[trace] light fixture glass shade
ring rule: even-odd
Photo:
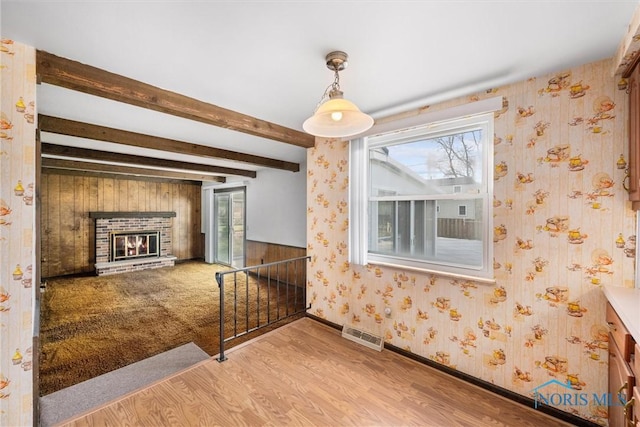
[[[373,118],[366,114],[361,112],[355,104],[343,98],[333,98],[320,105],[312,117],[308,118],[303,124],[303,129],[310,134],[321,137],[347,137],[356,135],[369,129],[373,126],[374,122]]]

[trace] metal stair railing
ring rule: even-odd
[[[226,360],[224,349],[227,342],[290,317],[306,312],[311,307],[306,305],[306,262],[312,257],[307,256],[215,273],[215,277],[219,287],[220,297],[220,337],[220,351],[217,360],[221,362]],[[233,286],[233,301],[226,300],[225,285]],[[230,334],[225,332],[229,327],[227,321],[232,321],[232,330]],[[226,314],[231,311],[228,320]]]

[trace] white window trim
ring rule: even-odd
[[[366,136],[377,135],[388,132],[400,132],[412,127],[435,127],[438,122],[429,122],[429,118],[437,118],[439,122],[447,122],[457,119],[475,119],[482,120],[487,115],[487,142],[484,147],[484,170],[486,175],[482,177],[487,187],[486,191],[483,216],[488,221],[482,233],[485,244],[483,268],[479,270],[443,265],[431,265],[436,268],[426,267],[424,262],[401,258],[396,258],[398,263],[394,263],[394,257],[388,256],[381,257],[368,253],[368,149],[367,138],[363,137],[350,141],[349,159],[350,173],[349,200],[349,262],[360,265],[374,264],[406,269],[476,281],[482,283],[495,283],[493,276],[493,241],[491,233],[493,229],[492,211],[493,178],[492,139],[494,134],[493,121],[493,112],[502,107],[502,97],[496,97],[437,112],[409,118],[396,123],[397,127],[391,129],[389,123],[373,128]]]
[[[378,119],[372,128],[362,134],[358,135],[358,139],[390,132],[404,130],[428,124],[433,124],[444,121],[495,112],[502,109],[503,97],[498,96],[449,108],[435,111],[431,111],[406,117],[395,121],[389,121]]]
[[[367,207],[368,203],[367,199],[368,187],[368,157],[367,159],[368,150],[365,146],[365,139],[357,139],[350,141],[349,160],[349,183],[355,183],[354,179],[358,179],[361,185],[349,185],[349,240],[348,244],[349,252],[349,261],[354,264],[365,265],[368,263],[368,225],[368,211]]]

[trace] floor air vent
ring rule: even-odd
[[[382,337],[373,335],[369,333],[345,324],[342,330],[342,337],[363,345],[378,351],[382,350],[384,343]]]

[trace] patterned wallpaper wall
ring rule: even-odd
[[[611,75],[612,61],[607,60],[532,79],[427,108],[431,111],[502,95],[504,107],[495,114],[494,161],[494,266],[496,285],[489,285],[384,267],[349,265],[347,256],[348,230],[348,143],[329,140],[318,142],[308,155],[308,252],[312,257],[308,282],[312,314],[338,324],[349,323],[383,336],[386,342],[531,398],[535,388],[554,378],[578,391],[601,394],[607,392],[607,365],[608,331],[602,285],[633,287],[635,247],[634,213],[630,208],[623,185],[627,160],[626,135],[627,105],[626,82]],[[566,405],[559,408],[604,425],[608,407],[591,403],[587,405]],[[391,307],[392,315],[385,318],[384,307]]]
[[[615,61],[594,63],[430,107],[434,110],[501,95],[505,107],[495,115],[495,157],[494,241],[496,285],[487,285],[389,268],[349,265],[347,258],[348,225],[348,146],[344,142],[322,141],[308,153],[308,252],[312,257],[308,284],[312,313],[335,323],[351,323],[382,335],[387,342],[528,397],[534,388],[551,379],[570,382],[574,389],[597,393],[607,389],[607,329],[601,285],[633,287],[635,246],[634,219],[622,187],[626,157],[626,82],[612,75],[611,69],[630,59],[638,46],[638,13]],[[35,93],[35,48],[0,39],[0,425],[31,425],[33,408],[32,347],[34,276]],[[593,404],[561,408],[605,425],[606,407]],[[389,319],[382,313],[385,307],[393,308]]]
[[[1,86],[0,123],[0,340],[0,425],[13,426],[32,424],[33,412],[32,400],[33,396],[32,343],[34,289],[40,288],[33,283],[35,254],[34,249],[35,236],[34,227],[35,138],[36,126],[34,122],[36,86],[35,65],[35,49],[4,39],[0,41],[0,82]]]

